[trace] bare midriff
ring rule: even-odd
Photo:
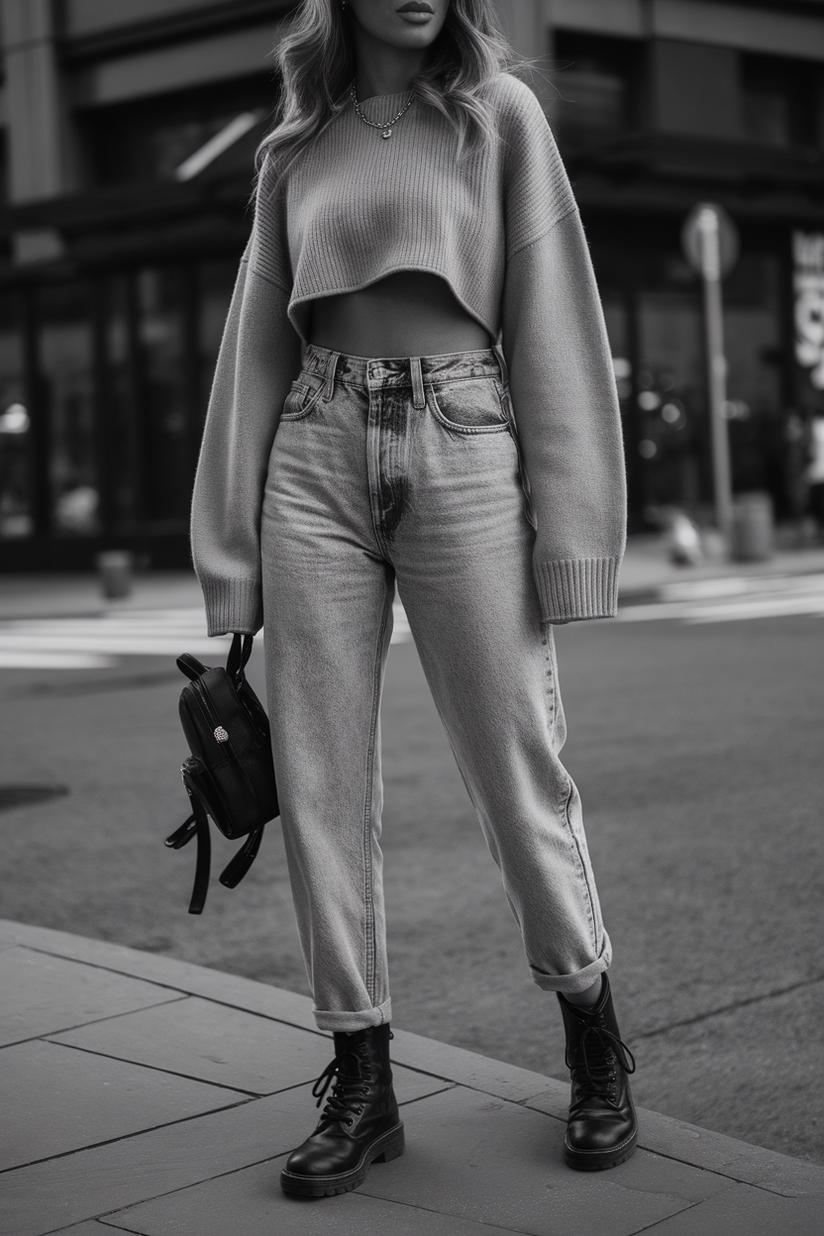
[[[488,331],[462,308],[444,279],[425,272],[401,271],[358,291],[323,298],[313,301],[309,337],[312,344],[348,355],[377,358],[437,355],[489,348],[491,343]]]

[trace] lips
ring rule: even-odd
[[[429,15],[434,15],[434,10],[430,5],[419,0],[415,0],[404,5],[397,10],[400,13],[417,13]]]

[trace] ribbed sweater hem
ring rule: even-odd
[[[557,622],[612,617],[617,612],[617,593],[620,557],[599,557],[536,562],[534,572],[539,595],[543,622]]]
[[[255,634],[263,624],[262,601],[260,581],[256,579],[230,579],[215,577],[205,577],[201,575],[200,580],[205,602],[208,636],[215,636],[237,632]]]

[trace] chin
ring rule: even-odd
[[[391,35],[387,37],[386,41],[397,48],[408,50],[425,50],[432,46],[437,40],[439,32],[434,34],[425,27],[408,26],[404,24],[403,29],[394,29]]]

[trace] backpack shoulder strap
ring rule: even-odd
[[[165,840],[166,847],[180,849],[196,836],[197,840],[196,868],[192,893],[188,912],[192,914],[202,913],[208,890],[210,872],[211,846],[208,819],[207,815],[197,795],[186,785],[193,811],[186,821]]]

